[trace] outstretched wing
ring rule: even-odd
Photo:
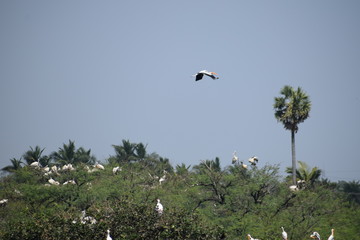
[[[198,73],[197,75],[196,73],[196,77],[195,81],[201,80],[202,79],[204,74],[202,73]]]

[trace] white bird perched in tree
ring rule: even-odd
[[[57,173],[58,169],[56,165],[55,165],[51,167],[51,170],[55,173]]]
[[[107,229],[107,235],[106,240],[112,240],[112,237],[110,235],[110,229]]]
[[[63,171],[69,170],[70,171],[76,170],[75,169],[70,162],[69,164],[65,164],[62,168]]]
[[[0,200],[0,205],[5,205],[8,201],[8,199],[4,199]]]
[[[40,163],[37,161],[33,162],[30,164],[31,167],[40,168]]]
[[[59,182],[54,180],[54,179],[51,178],[47,181],[52,185],[60,185],[60,183]]]
[[[65,182],[64,181],[63,185],[71,184],[76,185],[76,184],[75,180],[69,180]]]
[[[236,151],[234,151],[232,159],[232,164],[235,164],[238,160],[237,154]]]
[[[214,75],[218,75],[218,74],[214,72],[210,72],[206,70],[201,70],[203,71],[200,71],[194,75],[193,76],[195,77],[195,81],[198,81],[202,79],[204,75],[211,77],[213,80],[218,79],[220,78]]]
[[[258,240],[260,239],[256,239],[252,238],[252,237],[249,233],[247,236],[248,240]]]
[[[47,166],[46,165],[43,169],[45,172],[49,172],[50,170],[51,169]]]
[[[280,227],[282,228],[282,236],[283,240],[287,240],[287,234],[284,229],[284,227]]]
[[[295,185],[291,185],[290,187],[289,185],[289,189],[292,191],[297,191],[300,189]]]
[[[241,164],[242,168],[247,169],[248,166],[241,161]]]
[[[95,218],[90,216],[86,216],[86,211],[84,210],[83,209],[82,214],[80,218],[81,223],[84,224],[88,223],[92,224],[96,224],[97,222]]]
[[[320,240],[320,236],[318,232],[312,232],[314,233],[310,235],[311,238]]]
[[[98,169],[104,170],[105,169],[104,166],[99,163],[97,163],[94,167]]]
[[[159,179],[159,183],[161,186],[162,182],[164,182],[166,179],[166,175],[165,174]]]
[[[255,156],[252,157],[248,159],[250,160],[248,160],[251,164],[252,165],[256,166],[255,165],[257,164],[258,160],[259,159]]]
[[[116,167],[114,167],[112,171],[114,175],[123,170],[118,166]]]
[[[155,210],[158,214],[160,217],[163,213],[163,206],[160,202],[160,199],[157,199],[157,203],[155,209]]]
[[[331,234],[328,239],[329,240],[334,240],[334,229],[331,229]]]
[[[162,171],[164,172],[164,174],[159,180],[159,184],[162,185],[160,184],[166,180],[166,176],[167,172],[166,170]]]

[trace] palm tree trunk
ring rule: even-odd
[[[293,185],[296,185],[296,162],[295,145],[295,131],[293,130],[291,130],[291,141],[292,157],[292,179]]]

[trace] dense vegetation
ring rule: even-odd
[[[99,166],[91,151],[80,148],[76,149],[74,142],[70,141],[48,156],[43,156],[43,150],[38,146],[29,150],[19,159],[11,159],[11,165],[3,168],[3,172],[11,172],[0,179],[0,198],[9,200],[0,205],[0,239],[106,239],[106,230],[110,228],[112,239],[246,239],[246,234],[251,234],[254,238],[272,240],[281,239],[281,226],[285,228],[290,239],[298,240],[307,239],[313,231],[317,231],[325,240],[330,234],[330,229],[334,228],[339,239],[359,239],[360,227],[359,182],[346,182],[334,183],[320,178],[321,173],[319,169],[309,167],[301,161],[296,175],[300,183],[295,191],[288,189],[292,181],[290,176],[284,179],[280,176],[278,166],[268,165],[261,162],[245,166],[239,161],[222,169],[219,159],[200,161],[198,165],[190,166],[183,164],[173,167],[168,160],[155,153],[147,154],[145,145],[123,140],[122,145],[113,145],[115,154]],[[164,207],[164,213],[159,216],[154,210],[158,197]],[[120,166],[119,172],[114,173],[112,168]],[[96,219],[96,223],[91,224],[91,219]],[[83,210],[88,219],[82,215]]]

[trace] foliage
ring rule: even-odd
[[[311,108],[311,102],[308,95],[299,87],[295,90],[290,86],[286,85],[281,89],[280,93],[282,96],[273,98],[275,99],[273,106],[275,111],[275,117],[278,121],[283,123],[285,129],[291,131],[291,141],[292,163],[292,182],[294,186],[296,183],[296,164],[295,141],[295,134],[298,130],[298,125],[306,120],[309,116]]]
[[[245,170],[240,164],[220,168],[220,159],[202,161],[192,169],[184,164],[178,165],[174,169],[168,160],[155,153],[144,153],[145,146],[143,144],[139,153],[134,150],[134,160],[126,161],[114,161],[114,155],[109,158],[104,170],[96,168],[91,164],[78,161],[74,170],[60,170],[47,175],[44,168],[23,167],[2,178],[0,182],[0,199],[8,199],[8,203],[0,205],[0,239],[106,239],[106,229],[110,229],[112,239],[245,239],[248,233],[256,238],[272,240],[280,239],[282,225],[291,239],[306,240],[313,231],[318,231],[325,240],[331,228],[337,229],[335,234],[345,236],[349,239],[357,239],[360,233],[360,205],[352,196],[359,191],[359,182],[340,182],[339,184],[326,181],[315,181],[312,186],[295,192],[290,190],[286,179],[281,179],[278,165],[251,166]],[[156,199],[160,199],[164,207],[164,212],[161,216],[154,211]],[[88,216],[96,219],[96,224],[83,223],[82,210]],[[59,185],[49,185],[49,178],[58,181]],[[122,170],[114,174],[112,169],[118,165]],[[77,153],[74,146],[68,153]],[[72,179],[75,184],[63,184]]]

